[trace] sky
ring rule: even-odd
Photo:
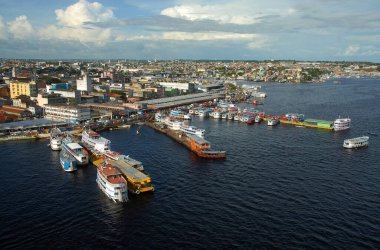
[[[173,59],[216,60],[317,60],[340,61],[361,61],[380,62],[380,0],[232,0],[97,0],[0,0],[0,58],[41,59],[148,59],[169,60]]]

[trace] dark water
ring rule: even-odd
[[[322,84],[288,85],[273,84],[262,87],[269,95],[261,109],[271,114],[290,112],[304,113],[308,118],[333,120],[339,115],[344,116],[349,115],[353,121],[351,130],[339,133],[281,125],[272,129],[264,124],[248,126],[237,122],[196,118],[192,123],[207,130],[206,138],[216,147],[228,151],[228,159],[224,161],[199,159],[192,153],[172,140],[144,126],[140,135],[135,135],[136,127],[124,130],[105,132],[102,135],[112,140],[112,148],[142,161],[150,174],[156,187],[156,193],[130,197],[129,203],[123,205],[113,203],[99,190],[95,181],[97,171],[91,166],[85,167],[73,174],[65,173],[59,165],[59,153],[50,151],[46,141],[0,143],[0,248],[66,248],[71,249],[108,248],[155,249],[159,248],[222,249],[229,247],[246,249],[259,248],[375,248],[380,246],[380,108],[380,80],[342,80],[341,84],[328,83]],[[377,133],[379,137],[370,135],[370,147],[358,150],[346,150],[341,146],[344,139],[363,135],[368,132]]]

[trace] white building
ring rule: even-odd
[[[82,91],[92,92],[91,91],[91,80],[87,74],[84,74],[83,78],[81,79],[79,79],[75,82],[77,82],[77,90]]]
[[[83,106],[69,105],[45,105],[45,117],[50,119],[68,121],[79,121],[77,122],[88,120],[91,118],[90,107]]]
[[[188,83],[170,82],[158,82],[156,83],[163,87],[167,89],[177,89],[187,91],[193,91],[194,89],[194,84],[192,83]]]
[[[62,90],[54,90],[53,93],[60,94],[61,96],[66,98],[75,100],[74,102],[75,104],[79,104],[81,101],[81,92],[78,90],[74,91]],[[71,104],[71,101],[70,102]]]

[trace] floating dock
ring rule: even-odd
[[[226,151],[211,151],[211,147],[209,142],[199,137],[195,136],[188,136],[180,131],[176,131],[166,128],[164,128],[163,124],[158,123],[146,122],[145,124],[155,130],[167,135],[168,136],[179,143],[184,145],[190,150],[195,153],[202,158],[214,158],[222,159],[226,158]]]

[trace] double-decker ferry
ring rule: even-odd
[[[52,128],[50,132],[50,146],[52,150],[61,150],[62,148],[62,139],[63,135],[62,131],[58,128]]]
[[[101,153],[103,153],[110,150],[110,140],[100,136],[99,134],[94,131],[90,129],[86,130],[85,129],[82,133],[82,143],[84,143],[86,147],[91,147],[92,149]]]
[[[350,118],[339,118],[335,120],[333,124],[334,131],[338,131],[345,130],[350,128],[351,120]]]
[[[97,178],[96,180],[100,189],[111,199],[115,202],[124,202],[128,201],[128,185],[126,180],[118,169],[105,161],[97,167]]]
[[[201,129],[194,126],[186,125],[185,126],[184,124],[180,126],[180,130],[188,135],[189,135],[189,134],[198,136],[203,138],[205,134],[205,129]]]

